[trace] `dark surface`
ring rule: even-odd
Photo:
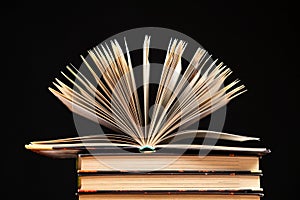
[[[24,149],[24,145],[33,140],[43,140],[61,137],[76,136],[76,131],[71,113],[47,90],[56,77],[61,77],[60,72],[70,62],[76,66],[81,64],[79,56],[108,37],[131,28],[147,26],[158,26],[177,30],[191,37],[197,41],[216,58],[226,63],[233,71],[233,78],[239,78],[249,91],[227,105],[227,117],[223,131],[258,137],[273,152],[262,159],[261,168],[263,170],[262,185],[265,195],[262,199],[286,199],[288,180],[288,145],[291,141],[290,115],[287,111],[292,101],[291,95],[293,91],[288,78],[282,71],[292,72],[294,67],[287,57],[292,51],[288,46],[292,37],[297,33],[290,22],[290,15],[285,4],[273,1],[266,3],[256,2],[246,3],[242,1],[206,4],[200,1],[198,5],[184,1],[166,8],[153,2],[146,2],[147,6],[140,6],[136,4],[118,3],[114,1],[111,5],[87,3],[78,4],[72,3],[77,8],[45,5],[37,9],[30,4],[7,7],[1,15],[5,29],[1,31],[6,45],[1,47],[8,55],[2,59],[2,87],[3,110],[9,107],[9,113],[3,113],[6,120],[2,122],[5,126],[3,147],[5,154],[1,162],[5,172],[3,177],[13,179],[2,192],[16,195],[15,191],[22,191],[18,193],[31,199],[75,199],[76,186],[75,159],[57,160],[39,155]],[[286,83],[288,87],[281,85]]]

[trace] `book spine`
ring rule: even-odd
[[[81,170],[82,161],[81,156],[82,155],[78,154],[76,160],[76,168],[77,172],[79,170]]]
[[[77,178],[77,189],[79,190],[81,187],[81,179],[79,177],[79,173],[80,175],[79,171],[81,170],[81,163],[82,165],[81,161],[82,162],[81,156],[79,153],[76,158],[76,164]]]

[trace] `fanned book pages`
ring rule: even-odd
[[[224,106],[231,100],[246,91],[244,85],[240,85],[238,79],[226,85],[224,82],[231,73],[231,70],[216,60],[210,63],[211,57],[206,50],[199,48],[184,70],[182,66],[182,55],[186,48],[187,43],[181,40],[171,39],[167,51],[154,103],[153,110],[149,110],[151,65],[149,61],[150,51],[150,37],[146,35],[143,46],[143,52],[142,91],[138,92],[137,88],[136,77],[127,44],[124,39],[125,54],[117,41],[113,40],[110,45],[96,47],[88,52],[91,59],[88,61],[82,57],[84,63],[91,76],[87,77],[72,65],[67,67],[68,73],[62,72],[66,79],[64,82],[57,78],[53,88],[48,88],[64,105],[73,112],[110,129],[111,133],[53,140],[32,142],[25,147],[31,150],[36,151],[46,151],[50,154],[56,150],[64,149],[66,154],[67,150],[71,152],[83,149],[104,148],[114,146],[124,148],[135,148],[143,152],[153,152],[158,149],[165,148],[197,149],[204,148],[218,150],[263,152],[267,149],[223,146],[216,146],[210,147],[205,145],[184,143],[186,138],[209,138],[236,141],[260,140],[256,138],[206,130],[190,129],[191,125]],[[172,140],[184,141],[181,143],[168,143]]]

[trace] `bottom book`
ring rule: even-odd
[[[164,192],[166,193],[161,192],[157,193],[153,192],[141,192],[143,191],[135,192],[130,192],[122,191],[109,193],[105,192],[86,191],[82,191],[77,194],[79,200],[153,200],[151,199],[158,200],[230,200],[259,200],[262,195],[261,193],[246,193],[226,192],[218,191],[209,193],[204,191],[188,192],[184,191],[172,192]]]

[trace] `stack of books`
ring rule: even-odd
[[[116,154],[112,153],[94,154],[79,154],[77,159],[78,187],[78,194],[79,200],[85,200],[108,199],[112,200],[131,199],[187,199],[191,200],[204,199],[216,200],[227,199],[236,199],[259,200],[263,194],[263,190],[260,184],[260,180],[262,173],[260,169],[260,158],[268,151],[261,149],[256,149],[257,151],[248,152],[244,149],[246,151],[232,152],[227,151],[215,153],[213,152],[205,156],[201,156],[192,153],[179,155],[169,153],[137,154]]]
[[[225,80],[233,72],[221,63],[217,64],[217,60],[213,61],[207,51],[199,47],[187,66],[182,64],[182,56],[188,44],[184,41],[172,38],[166,51],[166,58],[161,70],[149,63],[150,47],[150,36],[146,35],[143,45],[143,69],[133,67],[128,46],[125,39],[126,54],[116,40],[111,41],[111,48],[107,45],[101,45],[88,51],[88,59],[82,58],[86,70],[78,70],[74,66],[66,68],[73,77],[64,74],[68,83],[56,79],[54,85],[56,89],[48,88],[70,111],[112,130],[106,134],[85,135],[80,137],[43,141],[31,142],[26,148],[44,155],[63,158],[68,157],[74,157],[78,159],[78,196],[80,200],[107,199],[111,200],[142,199],[187,199],[191,200],[204,199],[216,200],[221,199],[236,199],[259,200],[263,192],[260,182],[261,174],[259,167],[259,158],[269,151],[264,148],[244,147],[241,143],[251,140],[259,140],[257,138],[205,130],[200,130],[192,125],[224,106],[238,96],[246,91],[245,86],[239,85],[237,80],[225,85]],[[205,145],[206,140],[236,141],[239,145]],[[116,149],[121,149],[127,153],[118,153]],[[104,153],[107,149],[115,149],[110,152]],[[202,152],[210,152],[206,155],[198,154]],[[74,85],[72,89],[67,83]],[[142,85],[141,91],[137,85]],[[131,150],[139,152],[134,154]],[[178,149],[181,154],[174,151]]]

